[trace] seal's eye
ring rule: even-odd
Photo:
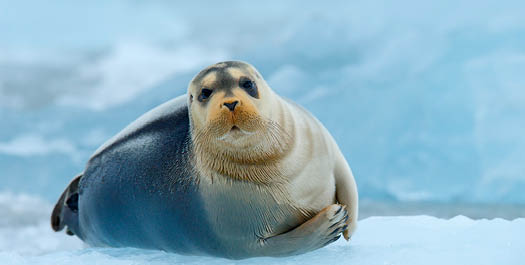
[[[213,90],[207,89],[202,89],[201,93],[198,98],[199,101],[202,102],[210,97],[213,92]]]
[[[239,82],[239,86],[245,90],[249,95],[255,98],[258,98],[258,90],[256,84],[251,80],[245,77],[242,77]]]

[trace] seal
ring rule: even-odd
[[[348,240],[356,228],[358,213],[358,196],[356,184],[349,166],[331,135],[315,117],[296,104],[277,95],[253,66],[238,60],[213,64],[200,72],[190,82],[187,94],[162,104],[139,118],[95,151],[83,172],[73,179],[56,204],[51,217],[52,228],[57,232],[65,228],[68,234],[75,235],[92,246],[129,247],[156,249],[188,255],[207,255],[236,259],[264,256],[286,256],[304,253],[320,248],[338,239],[342,234]]]

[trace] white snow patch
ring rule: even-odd
[[[47,202],[36,197],[21,194],[5,193],[0,193],[0,264],[19,264],[16,260],[21,261],[26,256],[32,256],[46,254],[59,250],[62,251],[80,249],[83,244],[79,239],[52,232],[50,224],[50,215],[53,207]]]

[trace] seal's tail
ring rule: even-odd
[[[79,183],[82,177],[81,173],[74,178],[62,194],[55,206],[51,216],[51,225],[53,230],[57,232],[63,230],[66,225],[67,225],[66,233],[69,235],[75,235],[79,236],[77,232],[78,230],[78,204],[79,196],[78,189]]]

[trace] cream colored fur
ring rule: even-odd
[[[200,83],[191,82],[188,91],[196,167],[201,177],[199,186],[205,195],[209,213],[218,217],[223,213],[214,202],[214,196],[230,196],[228,200],[245,201],[251,205],[255,212],[262,212],[260,226],[254,228],[258,237],[263,239],[283,233],[309,219],[326,207],[335,203],[346,205],[349,217],[344,235],[347,240],[356,228],[358,213],[358,197],[356,185],[351,170],[333,138],[320,122],[304,109],[293,103],[282,98],[273,91],[252,66],[245,63],[245,67],[228,69],[229,74],[235,78],[247,76],[255,81],[259,90],[259,99],[251,97],[241,88],[234,88],[231,94],[221,91],[216,91],[205,105],[196,101],[203,86],[212,89],[217,77],[213,72],[204,77]],[[238,106],[233,113],[224,107],[224,102],[230,102],[239,101]],[[272,201],[278,205],[283,205],[282,210],[264,210]],[[216,225],[219,231],[222,225],[219,221]],[[233,125],[240,129],[232,130]],[[232,235],[225,233],[225,237]]]

